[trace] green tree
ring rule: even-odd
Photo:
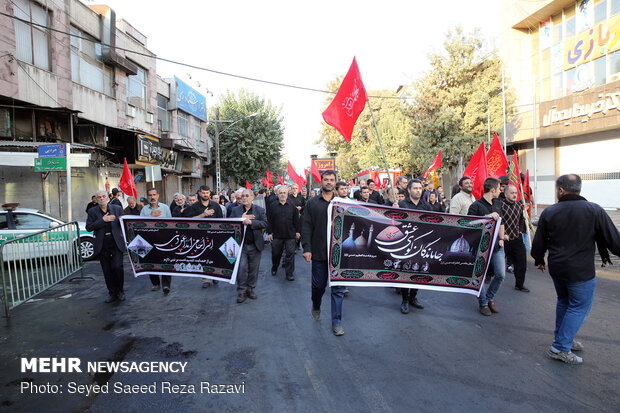
[[[443,51],[429,56],[431,69],[424,77],[413,85],[414,102],[409,107],[409,113],[413,121],[412,133],[420,138],[413,142],[411,159],[416,173],[422,173],[435,156],[438,150],[442,150],[443,167],[457,166],[461,154],[465,164],[481,142],[487,140],[487,111],[490,106],[491,132],[497,131],[501,137],[503,127],[502,104],[501,63],[495,51],[484,53],[484,44],[478,29],[466,34],[459,26],[447,33]],[[511,89],[506,86],[507,124],[511,119],[512,107],[515,101],[515,96]]]
[[[350,143],[346,142],[340,133],[330,125],[323,123],[321,137],[318,142],[324,144],[328,152],[339,152],[336,161],[340,176],[345,179],[357,176],[358,171],[374,166],[384,169],[384,162],[370,112],[367,106],[358,119]],[[377,124],[388,163],[389,168],[402,168],[409,173],[410,149],[414,138],[411,132],[411,124],[400,102],[391,91],[369,91],[368,94],[374,96],[380,96],[385,98],[370,98],[370,102]],[[328,84],[329,90],[336,91],[342,81],[342,76]],[[326,97],[325,108],[332,102],[333,95]]]
[[[246,179],[252,183],[259,179],[269,167],[272,172],[278,169],[283,145],[283,131],[281,109],[273,106],[270,101],[266,101],[253,93],[241,89],[237,95],[229,90],[226,95],[220,97],[220,101],[218,105],[220,121],[227,121],[220,123],[220,157],[223,176],[232,177],[237,183],[244,184]],[[209,123],[209,133],[211,137],[215,135],[214,123]],[[215,108],[211,109],[211,119],[214,119]]]

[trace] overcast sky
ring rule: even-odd
[[[435,50],[440,50],[446,31],[460,24],[467,30],[478,26],[489,40],[496,38],[499,32],[497,22],[498,2],[494,0],[394,1],[366,1],[314,0],[309,2],[264,0],[260,1],[118,0],[85,2],[89,4],[106,3],[115,10],[118,18],[125,19],[148,38],[147,47],[158,56],[223,72],[324,90],[329,81],[346,72],[355,55],[367,90],[387,89],[394,91],[399,85],[410,84],[428,69],[427,54]],[[215,96],[207,95],[207,104],[211,107],[227,89],[235,91],[242,88],[252,91],[281,107],[285,130],[284,154],[298,170],[309,165],[310,154],[323,155],[323,149],[313,144],[319,137],[322,119],[321,114],[326,94],[268,85],[210,73],[157,61],[157,71],[162,78],[176,75],[191,84],[199,80],[203,94],[206,86]],[[188,72],[193,80],[186,80]]]

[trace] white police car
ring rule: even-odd
[[[60,219],[38,210],[34,209],[15,207],[14,204],[7,204],[4,210],[0,211],[0,243],[22,236],[27,235],[44,230],[56,227],[65,223]],[[94,255],[94,236],[92,232],[86,231],[85,222],[78,222],[79,226],[80,248],[80,252],[84,260],[92,259]],[[11,251],[5,251],[5,259],[9,261],[16,258],[11,256]]]

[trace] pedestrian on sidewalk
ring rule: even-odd
[[[267,215],[268,221],[267,229],[268,239],[271,243],[272,247],[272,263],[271,272],[272,276],[276,275],[283,253],[285,250],[283,266],[285,270],[287,280],[292,281],[294,280],[296,241],[300,238],[301,228],[301,224],[299,216],[299,212],[292,198],[288,196],[288,191],[286,186],[283,185],[278,187],[277,192],[278,202],[271,205]]]
[[[620,257],[620,234],[608,215],[599,205],[588,201],[580,195],[581,187],[581,178],[574,174],[560,176],[556,182],[557,203],[545,209],[540,216],[531,251],[535,264],[543,273],[546,269],[545,254],[548,250],[548,268],[557,294],[555,336],[555,340],[546,353],[549,357],[570,364],[581,364],[584,360],[571,351],[583,350],[583,344],[574,339],[583,324],[592,306],[596,285],[594,255],[596,244],[604,264],[611,263],[607,249]]]
[[[126,248],[120,225],[119,217],[123,215],[122,207],[111,204],[106,190],[101,190],[96,193],[98,207],[89,208],[86,226],[86,230],[94,232],[94,253],[99,256],[100,261],[109,295],[105,302],[110,303],[117,300],[121,301],[125,301],[124,286],[123,253]]]
[[[328,281],[327,232],[327,209],[334,196],[334,189],[336,182],[336,173],[332,170],[325,170],[321,176],[321,196],[315,196],[308,200],[304,212],[304,219],[302,233],[303,255],[307,263],[312,261],[312,296],[312,305],[311,314],[316,321],[320,320],[320,309],[322,300]],[[344,296],[344,286],[332,286],[331,291],[331,308],[332,330],[335,336],[342,336],[344,332],[342,325],[342,304]]]
[[[253,192],[248,189],[244,189],[241,194],[241,205],[233,208],[231,213],[230,218],[244,218],[243,224],[246,225],[245,237],[239,263],[237,275],[237,293],[238,291],[237,303],[243,303],[248,296],[252,300],[259,298],[254,290],[257,283],[261,254],[264,248],[264,241],[263,234],[264,230],[267,226],[267,219],[265,211],[262,207],[253,204],[254,196]]]
[[[169,207],[165,204],[159,203],[159,195],[156,188],[151,188],[147,190],[147,196],[149,204],[142,208],[140,215],[142,216],[161,217],[172,217]],[[161,286],[163,286],[163,292],[165,296],[170,292],[171,280],[171,276],[161,275]],[[158,291],[160,288],[160,279],[158,275],[149,275],[152,285],[152,291]]]

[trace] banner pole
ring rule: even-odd
[[[395,203],[398,203],[395,189],[389,169],[386,156],[384,150],[376,122],[373,112],[372,107],[371,109],[369,98],[367,101],[367,105],[370,111],[377,137],[380,147],[385,165],[386,171],[388,176],[388,180],[392,189],[393,198]]]

